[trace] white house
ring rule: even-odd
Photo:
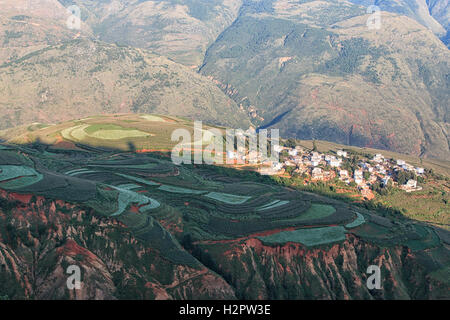
[[[329,162],[330,166],[333,167],[340,167],[342,160],[343,159],[339,159],[333,158],[335,159],[331,159]]]
[[[340,170],[339,173],[341,179],[345,179],[349,178],[349,174],[347,170]]]
[[[296,149],[290,149],[288,152],[289,155],[293,157],[297,156],[298,152]]]
[[[363,183],[363,171],[359,169],[360,170],[355,170],[354,175],[354,179],[355,183],[359,185]]]
[[[412,179],[410,179],[406,184],[407,187],[410,188],[416,188],[417,186],[417,181]]]
[[[424,168],[416,167],[418,168],[415,168],[416,173],[419,174],[424,174]]]
[[[384,161],[384,156],[381,154],[376,154],[372,160],[375,162],[380,163]]]
[[[312,179],[323,179],[323,170],[320,168],[314,168],[312,171]]]
[[[338,156],[343,157],[347,157],[347,155],[348,155],[346,151],[340,150],[338,150],[337,153]]]
[[[398,159],[397,162],[396,160],[397,165],[402,167],[402,166],[406,165],[406,162],[403,160]]]
[[[311,157],[310,159],[313,166],[318,166],[320,162],[322,159],[322,155],[318,154],[320,153],[314,152],[313,152]]]

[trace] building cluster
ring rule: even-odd
[[[416,173],[412,176],[424,176],[424,168],[413,166],[400,159],[396,160],[386,158],[381,154],[377,154],[371,158],[365,158],[356,164],[350,165],[345,165],[350,159],[348,152],[341,150],[331,153],[326,154],[313,151],[306,151],[301,147],[289,148],[280,146],[277,151],[280,152],[280,162],[265,162],[258,171],[262,174],[277,175],[284,174],[291,166],[290,172],[305,177],[306,182],[329,181],[337,178],[347,184],[353,184],[357,186],[363,196],[369,199],[373,197],[371,186],[377,183],[382,187],[386,187],[390,184],[408,192],[417,191],[423,189],[418,185],[416,180],[410,179],[400,185],[397,180],[398,174],[402,171]],[[347,168],[354,168],[350,170]]]

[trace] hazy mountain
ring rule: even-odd
[[[67,27],[67,21],[70,16],[70,12],[61,4],[56,0],[18,0],[12,1],[4,0],[0,0],[0,64],[6,61],[17,59],[30,52],[41,49],[49,45],[52,45],[84,35],[90,35],[91,31],[89,27],[82,23],[82,32],[76,30],[72,30]]]
[[[388,13],[382,13],[382,26],[380,30],[370,30],[366,25],[368,18],[365,8],[342,1],[298,1],[279,0],[248,3],[241,11],[241,15],[217,40],[208,50],[200,73],[210,76],[221,84],[223,89],[239,103],[257,111],[255,119],[263,125],[281,128],[283,135],[309,139],[324,139],[348,144],[386,148],[412,154],[445,158],[449,158],[449,71],[450,53],[443,43],[425,27],[406,17]]]
[[[108,42],[114,42],[148,49],[168,57],[178,62],[191,66],[197,66],[201,64],[206,49],[226,27],[234,21],[242,4],[243,0],[160,0],[156,1],[136,0],[105,0],[101,1],[93,0],[59,0],[65,7],[75,3],[82,9],[82,19],[92,27],[99,38]]]
[[[366,6],[375,5],[384,11],[392,12],[408,16],[414,19],[430,29],[437,35],[441,37],[445,35],[448,29],[448,20],[446,25],[444,22],[446,13],[448,18],[448,12],[444,13],[448,10],[448,0],[350,0],[350,2]]]
[[[185,67],[167,59],[141,50],[85,40],[74,40],[67,43],[42,49],[13,62],[0,66],[0,127],[4,128],[35,121],[46,122],[54,122],[103,113],[144,112],[154,112],[207,120],[214,123],[248,127],[245,114],[239,111],[237,105],[209,80]]]

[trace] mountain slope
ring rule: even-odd
[[[185,67],[162,57],[136,49],[83,40],[74,41],[42,49],[13,62],[0,66],[0,129],[24,123],[38,122],[56,122],[100,113],[149,112],[185,116],[190,118],[207,120],[213,123],[235,126],[248,127],[249,122],[233,101],[225,96],[213,83]]]
[[[256,109],[258,116],[254,117],[264,127],[279,127],[283,135],[309,139],[322,139],[348,144],[394,150],[398,152],[431,157],[446,158],[450,157],[449,140],[449,74],[450,54],[447,48],[428,30],[411,19],[388,13],[382,15],[383,22],[381,30],[369,30],[366,25],[368,17],[362,7],[339,1],[305,1],[300,3],[286,0],[268,1],[252,2],[244,8],[236,22],[223,33],[207,52],[201,73],[214,79],[235,101],[251,110]]]
[[[39,49],[78,37],[91,35],[91,29],[86,25],[81,23],[81,30],[70,30],[67,26],[67,21],[70,15],[69,11],[61,4],[56,0],[17,0],[13,1],[1,0],[0,5],[0,64],[12,60],[19,58],[26,54]]]
[[[444,37],[448,29],[448,23],[443,23],[445,12],[448,5],[448,0],[380,0],[350,0],[350,2],[366,6],[374,5],[378,6],[381,10],[395,13],[411,17],[431,30],[439,37]]]
[[[80,7],[86,23],[90,25],[100,39],[107,42],[124,44],[136,47],[148,49],[157,53],[168,57],[177,62],[190,66],[197,66],[201,64],[205,52],[207,48],[225,28],[233,22],[243,1],[235,0],[206,1],[202,0],[174,0],[152,1],[142,0],[114,1],[110,0],[100,1],[59,0],[62,4],[67,5],[74,3]]]

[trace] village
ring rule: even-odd
[[[261,160],[257,170],[260,174],[287,177],[302,177],[305,185],[321,182],[337,182],[357,188],[363,198],[371,200],[375,197],[374,192],[387,188],[398,188],[408,192],[412,192],[422,190],[418,183],[424,180],[425,169],[408,164],[405,160],[387,158],[380,154],[369,157],[359,155],[355,156],[349,151],[340,150],[323,153],[306,149],[300,146],[291,147],[279,146],[274,146],[274,151],[278,152],[280,156],[278,161],[260,159],[256,152],[248,153],[241,158],[251,163]],[[236,159],[237,153],[228,153],[227,158]]]

